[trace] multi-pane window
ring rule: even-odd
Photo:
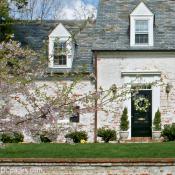
[[[67,61],[66,48],[66,42],[55,42],[54,45],[54,65],[67,65]]]
[[[149,31],[148,20],[136,20],[135,23],[135,43],[138,44],[148,44],[149,42]]]

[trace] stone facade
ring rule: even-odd
[[[136,53],[132,52],[111,52],[101,53],[99,52],[97,59],[97,86],[106,89],[110,88],[114,84],[121,86],[130,81],[140,73],[141,71],[143,75],[137,79],[144,79],[149,82],[155,81],[163,78],[164,85],[156,87],[152,87],[153,93],[152,91],[153,100],[152,121],[158,108],[160,109],[162,116],[162,126],[168,124],[175,123],[175,113],[174,109],[175,99],[175,72],[174,68],[175,62],[175,53],[154,53],[148,52],[147,54],[140,52]],[[93,142],[94,136],[94,119],[95,115],[93,112],[91,113],[80,114],[80,123],[70,123],[68,117],[58,121],[58,127],[62,127],[64,128],[58,136],[57,141],[63,143],[66,141],[64,137],[68,131],[66,128],[71,128],[77,130],[86,131],[88,135],[88,142]],[[119,133],[120,118],[124,107],[128,107],[130,126],[129,130],[130,134],[129,139],[131,139],[131,103],[130,98],[129,100],[123,101],[119,103],[115,107],[117,113],[112,113],[106,114],[105,112],[99,111],[98,114],[97,127],[100,128],[104,127],[109,128],[116,130],[117,134]],[[89,92],[95,90],[95,86],[89,81],[83,81],[76,86],[75,91],[78,94],[84,94]],[[51,96],[54,89],[54,82],[50,81],[38,81],[38,85],[46,84],[50,87],[48,91]],[[25,110],[18,107],[20,106],[15,106],[13,113],[18,113],[25,114]],[[169,95],[167,94],[165,89],[167,84],[168,83],[172,84],[172,88]],[[25,141],[29,142],[33,140],[25,133]],[[122,75],[122,73],[128,73],[135,73],[135,75]],[[148,75],[144,75],[144,71],[146,73],[151,73]],[[159,75],[153,73],[160,72],[160,75]],[[70,81],[65,81],[66,83],[70,83]]]
[[[59,113],[58,116],[58,122],[57,120],[58,126],[59,134],[57,138],[57,142],[61,143],[65,143],[66,141],[65,135],[69,132],[76,130],[79,131],[86,131],[86,132],[88,135],[88,142],[93,142],[94,138],[94,113],[87,112],[85,113],[80,113],[79,121],[78,123],[74,123],[70,122],[70,116],[59,117]],[[72,84],[70,80],[65,80],[63,81],[37,81],[36,83],[38,87],[43,87],[41,86],[46,85],[47,88],[46,93],[47,95],[52,96],[54,95],[54,90],[58,88],[55,87],[60,84],[60,85],[64,83],[68,84]],[[74,91],[73,89],[74,94],[79,95],[88,94],[89,91],[94,91],[94,87],[95,88],[93,83],[87,80],[84,80],[80,82],[82,83],[78,83],[74,89]],[[13,107],[11,111],[11,113],[15,114],[22,117],[26,115],[28,113],[25,107],[18,103],[14,101],[12,101]],[[26,142],[36,142],[29,132],[26,132],[24,129],[23,133],[25,137],[24,140]],[[80,108],[80,109],[83,108],[83,105],[79,103],[75,104],[81,107]],[[31,110],[32,112],[32,107]]]

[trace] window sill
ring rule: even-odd
[[[67,66],[63,66],[59,65],[61,66],[53,66],[48,68],[55,69],[60,69],[58,68],[62,69],[66,69],[71,68]]]
[[[130,47],[153,47],[153,45],[145,44],[137,44],[133,45],[130,45]]]
[[[48,73],[66,73],[71,72],[71,68],[65,67],[48,67],[47,72]]]

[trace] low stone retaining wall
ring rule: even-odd
[[[175,159],[0,159],[0,175],[175,175]]]

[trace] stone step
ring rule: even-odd
[[[153,137],[132,137],[131,140],[122,141],[120,142],[129,143],[149,143],[156,142],[160,142],[160,140],[158,141],[151,138]]]

